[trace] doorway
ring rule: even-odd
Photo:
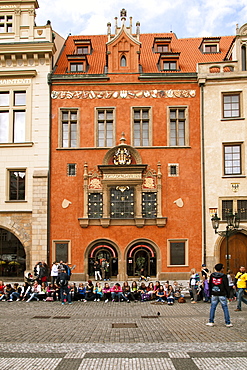
[[[6,229],[0,228],[0,276],[5,277],[19,277],[23,276],[24,272],[26,269],[26,254],[23,246],[17,237],[12,233]]]
[[[133,277],[140,276],[141,272],[142,273],[146,276],[152,277],[151,276],[155,277],[157,272],[156,269],[156,254],[154,251],[152,246],[148,244],[135,244],[129,251],[127,257],[127,275]]]
[[[247,236],[241,233],[235,233],[237,234],[231,236],[228,241],[229,251],[229,265],[231,270],[235,273],[238,271],[240,266],[242,265],[247,267]],[[220,260],[224,265],[226,270],[226,239],[225,237],[221,244],[220,249]]]

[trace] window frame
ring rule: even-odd
[[[236,177],[244,175],[243,170],[244,170],[243,157],[243,150],[242,146],[243,144],[242,142],[240,143],[223,143],[223,177]],[[239,147],[240,149],[239,151],[240,171],[239,173],[226,173],[226,161],[231,161],[229,160],[230,159],[226,160],[226,154],[230,154],[234,155],[234,153],[226,153],[224,149],[228,147],[232,147],[231,148],[235,147]],[[234,162],[234,158],[232,158],[231,162]],[[233,164],[232,167],[233,168],[234,168]],[[229,166],[228,168],[230,168]]]
[[[242,105],[243,107],[242,100],[242,92],[240,91],[232,91],[228,92],[222,92],[222,119],[225,120],[235,120],[243,118],[242,113]],[[233,109],[231,107],[231,110],[225,110],[225,104],[228,104],[226,103],[225,102],[225,97],[229,97],[230,95],[230,97],[237,96],[239,97],[238,106],[239,115],[238,116],[234,116],[232,115],[227,117],[226,115],[225,117],[225,112],[231,111],[232,113]],[[227,103],[230,104],[234,104],[234,102],[230,102],[232,103]]]
[[[165,71],[177,71],[178,69],[178,61],[176,60],[168,60],[162,59],[162,66],[163,66],[162,70]],[[165,64],[166,62],[169,66],[169,68],[165,68]],[[175,64],[175,68],[171,68],[172,63],[173,64]]]
[[[8,34],[10,33],[14,33],[14,15],[12,14],[1,14],[0,17],[0,34],[4,34],[4,33]],[[1,25],[3,25],[4,30],[2,33],[1,30]],[[11,27],[11,31],[8,31],[9,27],[10,25]],[[10,19],[11,16],[11,21]]]
[[[220,222],[224,222],[225,223],[227,222],[226,218],[223,217],[223,202],[232,202],[232,212],[233,214],[237,213],[239,216],[239,208],[238,208],[240,200],[241,201],[246,201],[247,203],[247,197],[245,196],[240,196],[238,197],[220,197],[219,200],[219,213],[221,220]],[[246,218],[240,218],[240,222],[246,222],[247,220],[247,215]]]
[[[27,169],[25,168],[8,168],[7,171],[7,184],[8,188],[7,193],[7,202],[16,203],[26,202],[27,194]],[[24,188],[24,199],[18,199],[19,197],[18,195],[17,199],[11,199],[11,173],[13,172],[21,172],[25,173]]]
[[[30,86],[27,85],[23,86],[10,86],[6,89],[0,87],[0,94],[3,95],[5,94],[9,96],[7,105],[0,105],[0,113],[6,113],[9,115],[6,119],[6,126],[3,130],[8,141],[0,141],[0,146],[8,144],[17,145],[23,143],[30,142],[31,138],[31,114],[32,104],[31,97],[30,92],[31,94]],[[24,113],[24,118],[21,123],[21,129],[23,133],[21,140],[18,140],[18,138],[15,138],[15,130],[17,123],[15,119],[17,117],[16,113]],[[16,104],[15,97],[19,93],[25,94],[25,104]],[[19,133],[20,129],[18,128],[17,132]],[[5,128],[7,132],[4,132]]]
[[[184,238],[182,239],[168,239],[167,242],[167,267],[176,267],[181,266],[185,267],[188,266],[189,263],[188,258],[188,253],[189,249],[188,244],[188,239]],[[184,264],[171,264],[172,261],[171,260],[172,255],[171,250],[171,245],[174,243],[184,243]]]
[[[116,132],[115,134],[116,126],[116,107],[96,107],[95,110],[95,147],[98,148],[109,148],[115,146],[115,142]],[[111,145],[105,145],[107,144],[107,140],[110,140],[111,138],[107,138],[107,123],[106,112],[108,111],[112,111],[112,137],[112,141]],[[99,136],[99,132],[103,130],[99,130],[99,123],[102,123],[100,119],[99,118],[99,113],[100,111],[104,111],[104,120],[103,118],[104,124],[104,146],[99,145],[99,140],[100,140]]]
[[[75,163],[67,163],[67,176],[70,177],[76,177],[77,175],[77,164]],[[74,167],[74,171],[75,171],[73,175],[71,172],[72,168],[73,165]]]
[[[168,106],[167,109],[167,130],[168,130],[167,134],[168,146],[171,147],[185,147],[189,146],[189,108],[186,104],[186,106],[181,106],[178,105],[174,106]],[[184,124],[184,145],[179,145],[178,142],[178,136],[177,134],[176,137],[176,145],[172,145],[171,142],[171,136],[170,138],[171,130],[171,123],[170,114],[171,110],[183,110],[185,111]],[[178,132],[178,130],[179,128],[177,123],[179,118],[176,113],[176,135]]]
[[[69,107],[64,108],[62,106],[59,110],[59,147],[65,149],[69,149],[78,148],[80,144],[80,117],[80,111],[78,107],[74,108],[73,107],[67,108]],[[63,126],[63,122],[67,122],[66,121],[63,117],[63,113],[66,113],[64,112],[68,112],[70,118],[71,112],[76,112],[77,116],[76,125],[76,145],[74,146],[69,145],[70,143],[71,145],[71,122],[72,120],[68,118],[68,142],[68,146],[63,146],[63,133],[64,135]]]
[[[68,254],[68,261],[62,261],[64,262],[68,262],[66,263],[71,264],[71,240],[67,239],[63,239],[59,240],[55,239],[57,240],[52,240],[52,260],[55,261],[56,261],[56,245],[59,244],[67,244],[68,248],[67,250]],[[57,262],[59,262],[58,260]]]
[[[168,163],[168,177],[178,177],[179,175],[179,164],[177,163]],[[172,173],[172,168],[175,167],[176,169],[176,173],[174,173],[176,174]]]
[[[148,147],[152,146],[152,118],[153,116],[152,107],[148,106],[134,106],[136,107],[131,107],[131,132],[132,130],[131,136],[132,146],[137,147]],[[138,111],[136,110],[140,110],[140,145],[135,145],[135,140],[137,140],[137,138],[135,138],[135,111]],[[143,122],[146,118],[143,118],[143,112],[144,110],[148,110],[148,145],[144,145],[143,142],[145,139],[143,136]]]

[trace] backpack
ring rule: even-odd
[[[60,279],[59,284],[62,288],[63,287],[67,285],[68,283],[68,281],[64,279]]]

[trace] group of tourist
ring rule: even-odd
[[[116,302],[125,301],[129,303],[131,301],[156,301],[173,305],[175,301],[181,297],[181,288],[177,282],[175,282],[171,285],[168,281],[162,285],[158,280],[156,283],[150,282],[146,285],[143,281],[138,285],[136,281],[132,282],[130,286],[126,280],[122,286],[118,283],[113,284],[112,286],[106,281],[103,286],[100,282],[95,282],[95,284],[90,280],[86,283],[78,283],[78,287],[76,283],[69,282],[66,271],[62,269],[55,283],[48,283],[42,282],[41,284],[36,280],[31,284],[27,281],[21,286],[17,283],[4,285],[4,283],[0,281],[0,301],[24,301],[29,302],[32,300],[55,301],[60,300],[63,305],[66,301],[70,304],[74,301],[79,301],[83,302],[92,301]]]

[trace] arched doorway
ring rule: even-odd
[[[150,244],[146,243],[137,243],[132,246],[128,252],[127,257],[127,274],[129,277],[133,277],[140,276],[140,272],[142,268],[144,271],[145,275],[151,277],[151,276],[155,277],[157,272],[156,263],[156,254],[153,248]]]
[[[229,255],[230,256],[229,263],[230,268],[234,273],[239,270],[239,266],[243,265],[247,267],[247,236],[241,233],[236,233],[230,237],[228,241]],[[225,237],[221,244],[220,249],[220,259],[221,263],[223,263],[226,269],[226,239]]]
[[[9,231],[4,229],[0,228],[0,276],[5,277],[16,277],[23,276],[24,272],[26,268],[26,256],[25,251],[23,246],[17,237]]]
[[[118,255],[116,249],[109,243],[102,243],[98,242],[100,243],[95,244],[90,250],[88,258],[88,273],[89,277],[94,277],[94,264],[97,259],[101,264],[103,258],[104,259],[109,263],[109,269],[108,276],[111,277],[116,277],[118,274]]]

